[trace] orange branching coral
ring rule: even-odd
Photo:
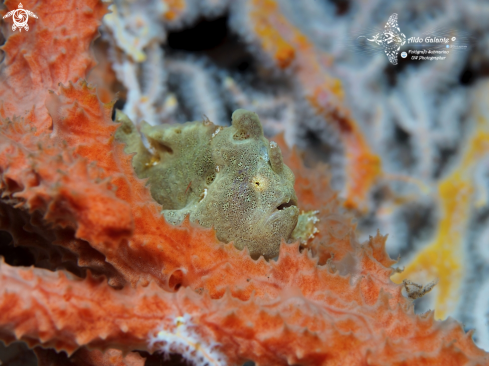
[[[63,353],[58,353],[51,349],[45,349],[37,346],[34,351],[38,359],[38,365],[43,366],[64,365],[69,364],[81,366],[91,366],[95,365],[100,366],[143,366],[145,362],[145,358],[141,357],[137,352],[133,352],[123,355],[121,350],[110,349],[102,353],[99,349],[90,350],[83,348],[78,350],[69,358]]]
[[[468,221],[470,217],[470,210],[475,200],[475,187],[472,177],[477,164],[489,149],[489,127],[486,120],[477,114],[477,122],[467,140],[467,144],[462,153],[459,163],[447,177],[440,181],[437,192],[441,203],[441,218],[436,236],[432,243],[420,251],[407,266],[405,272],[394,275],[393,280],[397,282],[407,278],[418,280],[439,278],[439,282],[436,291],[436,318],[442,319],[452,312],[458,302],[461,292],[462,281],[464,270],[463,254],[464,235],[468,228]]]
[[[359,280],[355,286],[348,285],[348,293],[341,300],[336,292],[321,291],[307,297],[291,289],[282,291],[279,297],[271,298],[252,297],[245,301],[235,298],[229,292],[214,301],[208,294],[200,295],[187,288],[171,294],[154,285],[136,289],[127,288],[117,291],[90,277],[84,280],[70,278],[61,273],[55,274],[44,270],[20,269],[1,264],[2,295],[0,322],[3,332],[24,340],[33,345],[39,343],[71,352],[83,344],[103,348],[109,346],[124,349],[158,349],[160,343],[165,343],[168,350],[188,355],[189,359],[206,361],[210,364],[236,364],[250,358],[260,364],[332,364],[355,365],[367,362],[372,365],[443,364],[461,365],[476,361],[483,365],[484,352],[474,346],[469,334],[465,335],[460,325],[453,321],[439,322],[434,321],[432,312],[418,318],[402,305],[389,306],[390,296],[381,291],[375,299],[365,298],[362,288],[373,280]],[[284,247],[279,262],[290,263],[292,258],[297,256],[297,248]],[[324,270],[333,280],[341,276]]]
[[[86,76],[87,69],[96,65],[89,51],[90,43],[97,33],[97,28],[100,24],[102,15],[106,12],[106,6],[98,1],[94,0],[80,3],[73,1],[62,1],[52,2],[47,6],[39,1],[24,1],[24,7],[38,15],[38,19],[31,20],[31,28],[29,32],[10,32],[9,40],[3,47],[6,57],[2,65],[0,96],[0,116],[4,118],[15,115],[29,119],[29,127],[37,129],[38,135],[51,126],[51,120],[44,107],[44,103],[46,96],[46,90],[55,88],[58,83],[63,83]],[[7,11],[17,8],[18,1],[5,1]]]
[[[256,41],[268,56],[282,69],[292,67],[296,72],[296,76],[302,87],[306,98],[317,111],[321,115],[336,126],[340,132],[346,151],[347,180],[345,190],[345,207],[358,209],[363,212],[367,210],[367,201],[370,190],[378,181],[382,173],[380,157],[373,152],[359,126],[354,120],[345,105],[343,92],[340,81],[334,78],[325,70],[331,62],[326,55],[315,49],[314,45],[282,14],[278,5],[274,0],[259,1],[253,0],[243,6],[253,28],[250,32],[256,36]]]
[[[11,34],[5,46],[6,54],[1,79],[14,75],[10,83],[1,83],[0,186],[2,193],[2,227],[11,231],[18,244],[40,239],[31,247],[44,249],[50,259],[43,266],[52,270],[19,268],[0,263],[0,339],[5,341],[22,340],[29,344],[79,354],[79,364],[88,359],[101,366],[113,357],[115,361],[140,363],[141,359],[125,360],[115,350],[178,353],[198,364],[229,365],[251,360],[260,365],[296,364],[307,365],[405,365],[410,364],[481,365],[489,363],[488,355],[476,347],[468,334],[453,319],[437,323],[430,312],[422,316],[414,315],[412,301],[402,296],[401,287],[390,281],[392,261],[384,251],[385,238],[378,234],[362,245],[355,238],[355,226],[340,211],[335,194],[329,190],[327,176],[305,169],[296,153],[284,152],[284,160],[297,174],[296,189],[303,210],[319,210],[316,237],[304,244],[281,244],[278,261],[252,260],[246,248],[240,252],[232,245],[219,243],[212,229],[204,229],[186,220],[179,227],[168,224],[160,213],[161,208],[151,197],[145,181],[138,179],[123,145],[113,138],[118,125],[111,120],[112,105],[100,103],[94,88],[77,78],[85,75],[89,60],[60,74],[61,64],[44,62],[42,52],[36,59],[49,79],[32,80],[36,66],[25,61],[22,38]],[[47,44],[52,45],[51,56],[55,61],[58,54],[86,53],[104,9],[97,1],[79,3],[47,1],[28,5],[41,18],[31,28],[33,36],[26,41],[33,50]],[[41,19],[56,8],[58,17],[74,17],[62,30]],[[57,31],[76,44],[56,47]],[[80,278],[58,269],[75,267]],[[24,223],[26,232],[7,220]],[[93,277],[91,273],[107,275],[109,286],[101,276]],[[48,91],[59,82],[63,83],[54,91]]]

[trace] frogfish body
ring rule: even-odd
[[[125,153],[135,153],[132,163],[139,178],[147,178],[152,197],[163,206],[163,214],[168,222],[177,225],[188,215],[191,222],[198,222],[205,227],[214,227],[219,241],[232,242],[239,249],[247,247],[252,257],[257,258],[262,255],[267,259],[277,256],[282,238],[288,240],[297,224],[299,215],[294,187],[295,178],[292,172],[283,162],[280,149],[276,143],[268,141],[264,136],[262,126],[256,113],[237,109],[232,116],[232,126],[226,127],[217,126],[208,120],[172,125],[151,126],[143,122],[139,132],[123,112],[117,111],[116,121],[122,123],[115,137],[126,144]],[[143,143],[142,137],[147,140],[149,148]]]

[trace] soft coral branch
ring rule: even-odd
[[[23,3],[25,8],[34,12],[39,18],[31,21],[31,28],[29,32],[16,32],[9,30],[5,34],[8,40],[2,48],[5,53],[0,75],[0,102],[0,117],[15,116],[29,118],[30,126],[36,128],[36,133],[40,133],[51,126],[51,121],[44,106],[44,102],[48,89],[54,89],[59,82],[65,83],[85,76],[88,70],[96,64],[90,53],[90,43],[97,34],[102,17],[106,12],[106,5],[97,0],[92,0],[81,3],[74,0],[40,1],[28,0]],[[19,2],[11,0],[5,3],[7,11],[17,8]]]
[[[355,365],[363,361],[375,365],[427,364],[439,363],[456,365],[484,363],[485,353],[474,346],[471,339],[455,321],[435,322],[431,312],[422,317],[415,316],[410,305],[389,306],[389,295],[382,291],[370,306],[365,302],[356,305],[338,298],[336,293],[324,291],[316,295],[314,300],[303,297],[298,291],[285,290],[276,298],[251,298],[244,302],[228,294],[214,301],[207,294],[199,295],[187,289],[170,294],[153,285],[146,288],[115,290],[89,277],[83,280],[68,277],[60,272],[53,273],[38,269],[21,269],[2,264],[0,268],[1,293],[0,300],[0,325],[3,340],[23,339],[32,345],[40,344],[71,352],[84,345],[105,350],[109,348],[151,350],[161,347],[169,351],[184,353],[191,342],[200,344],[192,349],[189,358],[211,360],[218,364],[236,364],[250,358],[259,364],[290,364],[299,363],[304,365],[333,364]],[[359,279],[352,292],[361,297],[362,282],[369,282],[368,278]]]

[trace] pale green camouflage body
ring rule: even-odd
[[[162,205],[165,219],[174,224],[180,224],[188,214],[191,222],[198,221],[203,227],[215,227],[218,239],[224,242],[233,241],[238,250],[247,247],[254,259],[262,255],[267,259],[277,256],[282,237],[287,241],[297,224],[299,213],[294,186],[294,174],[283,162],[279,147],[264,137],[261,124],[256,114],[243,110],[236,110],[232,117],[232,127],[220,127],[207,120],[176,125],[151,126],[143,123],[141,131],[151,146],[150,150],[145,147],[137,130],[127,117],[118,111],[116,120],[122,123],[116,134],[117,139],[126,143],[126,153],[136,153],[132,162],[139,178],[147,178],[153,198]]]

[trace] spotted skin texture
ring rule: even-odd
[[[139,178],[147,178],[153,198],[162,205],[165,218],[173,224],[180,225],[188,214],[191,222],[199,222],[203,227],[215,227],[218,239],[224,242],[233,242],[238,249],[248,248],[252,257],[257,258],[262,255],[267,259],[277,256],[282,238],[288,240],[297,224],[299,213],[294,186],[295,179],[291,170],[284,164],[279,146],[264,137],[261,123],[255,113],[238,109],[232,115],[232,126],[224,128],[215,125],[207,120],[175,126],[151,126],[143,123],[141,131],[151,146],[148,150],[141,140],[140,134],[126,116],[119,112],[116,119],[122,124],[115,137],[126,144],[126,153],[136,153],[133,159],[133,165]]]

